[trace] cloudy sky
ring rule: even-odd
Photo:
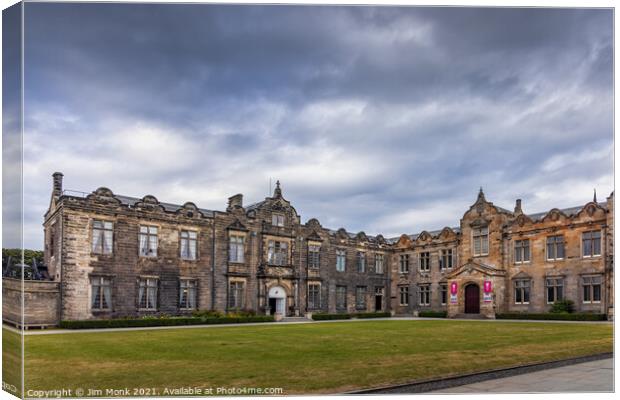
[[[600,9],[507,9],[383,7],[248,6],[111,4],[25,4],[25,118],[24,156],[25,246],[42,248],[42,217],[49,203],[53,171],[65,173],[65,188],[90,192],[103,185],[117,193],[140,197],[149,193],[166,202],[194,201],[199,207],[224,210],[229,196],[242,191],[246,204],[263,199],[268,193],[270,177],[281,180],[285,197],[294,203],[304,222],[315,216],[325,227],[390,236],[457,225],[482,185],[488,200],[509,209],[522,197],[525,213],[579,205],[591,200],[594,187],[602,200],[613,190],[612,11]]]

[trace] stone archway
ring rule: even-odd
[[[268,296],[268,307],[270,315],[274,315],[278,314],[282,316],[286,316],[286,304],[287,294],[285,290],[282,286],[274,286],[269,289]]]
[[[474,283],[470,283],[465,286],[464,290],[464,294],[465,306],[464,310],[466,314],[480,314],[480,289],[478,285]]]

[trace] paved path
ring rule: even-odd
[[[613,392],[613,358],[602,360],[594,361],[540,371],[504,378],[496,379],[434,391],[429,393],[460,393],[464,394],[479,393],[518,393],[583,392]]]
[[[392,320],[427,321],[429,320],[450,322],[453,321],[485,322],[489,323],[502,322],[533,323],[590,324],[608,324],[612,326],[613,322],[607,321],[572,321],[550,320],[506,320],[484,319],[461,319],[402,317],[393,317],[389,318],[359,319],[314,321],[312,320],[303,321],[279,322],[272,322],[225,324],[190,325],[172,326],[139,327],[121,328],[81,329],[59,329],[55,328],[45,329],[34,329],[22,331],[3,322],[2,328],[19,334],[30,335],[70,334],[75,333],[92,333],[143,330],[189,329],[219,328],[247,326],[272,326],[302,324],[315,323],[333,323],[346,322],[357,323],[388,320]]]

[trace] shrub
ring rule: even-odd
[[[65,320],[60,322],[60,327],[67,329],[85,329],[108,328],[141,327],[170,326],[221,324],[240,323],[263,322],[274,322],[273,316],[253,316],[251,317],[163,317],[159,318],[155,317],[130,319],[126,318],[103,320]]]
[[[424,318],[446,318],[447,316],[447,312],[445,311],[420,311],[418,315],[419,317]]]
[[[496,314],[496,319],[513,319],[546,320],[558,320],[581,321],[605,321],[607,318],[606,314],[594,313],[502,313],[500,314]]]
[[[192,312],[192,316],[196,317],[207,318],[220,318],[224,316],[223,312],[211,310],[199,310]]]
[[[366,319],[375,318],[387,318],[391,317],[391,313],[389,312],[371,312],[367,313],[358,313],[350,315],[354,318]]]
[[[312,319],[315,320],[340,320],[351,319],[351,314],[343,313],[332,314],[322,313],[316,313],[312,314]]]
[[[553,313],[572,313],[575,311],[574,302],[571,300],[562,300],[554,303],[551,308],[550,312]]]

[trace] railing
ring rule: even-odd
[[[62,195],[66,195],[76,197],[80,197],[84,198],[90,194],[91,193],[79,191],[76,190],[66,189],[62,191]]]

